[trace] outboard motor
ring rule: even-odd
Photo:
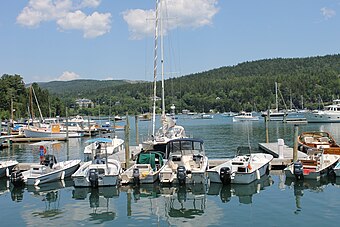
[[[94,188],[98,187],[98,182],[99,176],[98,178],[98,173],[95,169],[91,169],[89,173],[89,180],[92,188]]]
[[[139,169],[138,168],[134,168],[133,171],[133,181],[134,185],[139,185],[140,183],[140,176]]]
[[[294,161],[293,168],[294,166],[293,172],[294,170],[294,174],[297,180],[303,179],[303,166],[301,162],[299,161],[295,162]]]
[[[222,183],[222,184],[226,185],[231,183],[231,171],[229,167],[222,167],[220,170],[220,179]]]
[[[10,179],[11,183],[15,186],[19,186],[24,185],[25,181],[24,183],[24,178],[22,174],[22,172],[18,171],[13,171],[11,174]]]
[[[177,168],[177,176],[178,182],[181,186],[182,185],[186,183],[186,170],[184,166],[180,166],[178,167]]]

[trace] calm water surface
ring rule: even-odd
[[[322,226],[338,226],[340,209],[340,178],[329,178],[318,181],[306,181],[298,183],[285,178],[281,171],[272,171],[270,175],[248,185],[239,185],[223,186],[215,183],[206,188],[200,185],[192,187],[161,187],[157,184],[138,187],[123,187],[117,188],[107,187],[98,189],[74,188],[72,180],[68,178],[64,181],[41,185],[40,188],[28,187],[20,188],[11,186],[6,179],[0,179],[0,214],[1,226],[62,226],[148,226]],[[230,118],[215,115],[212,120],[194,119],[188,116],[180,116],[178,124],[183,125],[190,136],[201,138],[205,141],[206,152],[209,158],[224,158],[234,156],[237,147],[250,145],[254,151],[258,149],[258,143],[265,141],[265,126],[264,122],[233,123]],[[11,148],[0,151],[0,160],[15,159],[21,162],[39,162],[39,156],[38,147],[26,144],[16,144]],[[49,151],[54,153],[59,160],[82,158],[83,149],[87,138],[70,139],[69,143],[62,143],[48,147]],[[280,122],[269,122],[269,140],[274,143],[279,138],[284,139],[287,145],[293,146],[293,124],[284,124]],[[340,141],[340,124],[307,124],[299,126],[299,132],[310,130],[325,130],[331,132],[337,141]],[[139,137],[141,141],[151,129],[148,122],[139,122]],[[134,118],[130,118],[130,144],[135,146],[136,142]],[[117,132],[117,136],[123,138],[123,132]]]

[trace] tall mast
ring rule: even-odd
[[[162,3],[160,0],[160,9],[161,11],[159,15],[160,15],[160,35],[161,53],[161,71],[162,83],[161,81],[162,87],[162,117],[165,117],[165,99],[164,82],[164,55],[163,38],[163,26],[162,7]]]
[[[154,45],[154,67],[153,71],[154,75],[154,82],[153,101],[153,111],[152,128],[152,135],[155,136],[155,124],[156,106],[156,93],[157,75],[157,59],[158,41],[158,24],[159,20],[158,16],[159,4],[159,0],[156,0],[156,7],[155,11],[156,17],[155,22],[155,26]]]
[[[278,86],[276,81],[275,83],[275,88],[276,102],[276,112],[278,112],[278,87],[276,86]]]

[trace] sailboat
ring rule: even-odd
[[[163,38],[163,19],[160,12],[162,8],[162,1],[156,0],[156,18],[155,22],[154,53],[154,61],[153,74],[154,78],[153,101],[152,124],[152,134],[150,138],[142,143],[143,150],[154,149],[159,150],[160,145],[163,151],[165,151],[165,146],[169,140],[173,139],[186,138],[184,127],[177,125],[174,118],[166,115],[165,111],[164,72],[164,61]],[[156,103],[157,95],[156,97],[157,83],[158,46],[159,37],[160,37],[161,71],[162,99],[162,110],[161,121],[162,125],[156,133],[156,129],[155,131],[156,123]],[[174,104],[172,108],[174,108]]]
[[[276,81],[275,83],[275,88],[276,106],[274,110],[272,109],[269,110],[269,120],[274,121],[283,121],[286,115],[286,113],[281,111],[279,111],[278,104],[278,85]],[[267,117],[268,113],[268,111],[263,111],[261,115],[263,117]]]
[[[48,120],[43,118],[41,110],[36,96],[32,85],[31,88],[30,93],[30,97],[31,109],[30,107],[32,121],[32,125],[29,124],[25,127],[23,129],[24,134],[26,138],[65,138],[67,137],[72,138],[76,138],[81,137],[85,134],[82,132],[77,132],[61,131],[61,125],[56,121],[58,120],[54,119]],[[32,94],[34,95],[37,105],[42,123],[38,122],[40,123],[33,125],[34,118],[33,105],[33,99]]]
[[[134,183],[139,184],[148,183],[152,183],[158,180],[159,176],[159,172],[164,163],[163,160],[168,158],[166,154],[166,148],[167,144],[170,140],[182,138],[186,137],[184,127],[177,125],[174,118],[167,116],[165,112],[164,77],[164,62],[163,39],[163,26],[161,14],[162,1],[156,0],[156,10],[154,46],[154,62],[153,73],[154,79],[152,125],[152,134],[150,138],[142,142],[142,149],[136,158],[136,163],[134,164],[123,173],[121,174],[122,184]],[[156,133],[156,106],[157,74],[158,52],[158,40],[160,34],[161,71],[162,97],[162,110],[161,121],[162,125]],[[174,104],[171,109],[174,110]]]

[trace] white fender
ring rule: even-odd
[[[260,175],[259,169],[257,169],[256,172],[256,176],[257,180],[259,180],[261,176]]]
[[[9,169],[10,168],[6,168],[6,177],[9,177],[10,176]]]
[[[62,171],[61,178],[59,179],[64,180],[65,175],[65,171]]]

